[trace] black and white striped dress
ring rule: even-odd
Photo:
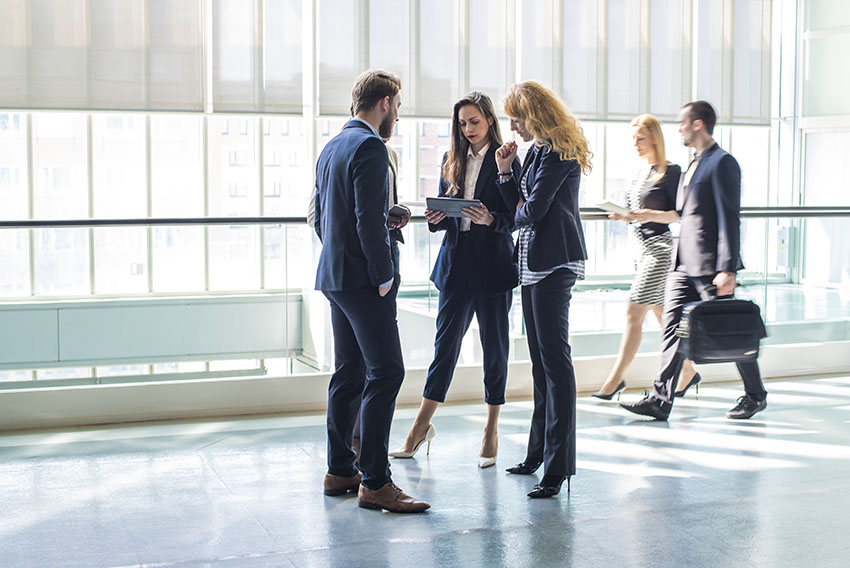
[[[641,252],[635,264],[636,273],[630,290],[629,301],[634,303],[653,306],[658,305],[663,305],[666,276],[670,268],[672,249],[672,236],[669,231],[649,237],[643,236],[638,223],[632,223],[632,231],[641,246]],[[642,168],[638,176],[632,183],[627,199],[628,208],[633,211],[641,208],[641,194],[653,185],[652,178],[658,174],[653,166]]]

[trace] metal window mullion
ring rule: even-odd
[[[149,218],[153,216],[152,151],[151,118],[149,114],[145,116],[145,156],[146,178],[146,213]],[[146,229],[147,252],[146,250],[147,262],[147,275],[148,293],[153,293],[154,289],[153,282],[154,263],[153,260],[153,227],[149,225]]]
[[[264,121],[269,119],[261,117],[257,117],[255,122],[257,151],[258,159],[258,210],[261,217],[265,215],[264,184]],[[260,282],[259,289],[265,289],[265,225],[260,225],[259,230]]]
[[[209,143],[208,138],[209,127],[208,123],[210,116],[205,114],[202,118],[202,163],[203,171],[202,175],[203,185],[203,217],[209,217]],[[210,292],[210,273],[209,266],[210,262],[209,245],[209,226],[204,224],[203,231],[204,271],[204,291]]]
[[[87,184],[88,206],[88,216],[90,219],[95,217],[94,212],[94,200],[93,139],[92,118],[92,114],[86,114],[86,142]],[[88,229],[89,239],[89,262],[90,294],[95,295],[95,247],[94,243],[95,239],[94,227]]]
[[[32,113],[25,113],[25,119],[26,137],[27,169],[28,199],[28,219],[34,220],[35,196],[34,163]],[[29,259],[29,273],[30,295],[31,297],[35,296],[35,248],[34,229],[28,229]]]

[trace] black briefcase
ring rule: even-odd
[[[768,336],[757,304],[747,300],[741,300],[730,296],[704,301],[685,304],[677,333],[681,338],[679,351],[695,363],[747,362],[756,360],[759,352],[760,340]]]

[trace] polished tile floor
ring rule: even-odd
[[[434,419],[438,431],[429,456],[393,461],[394,480],[404,489],[433,503],[429,513],[409,516],[359,509],[354,497],[330,498],[320,492],[326,454],[322,415],[258,417],[10,433],[0,435],[0,563],[1,567],[122,566],[183,567],[433,566],[720,567],[847,567],[850,550],[850,375],[770,381],[769,408],[750,421],[736,422],[723,418],[741,391],[738,383],[715,384],[678,402],[669,423],[638,421],[614,405],[581,396],[578,405],[578,471],[569,494],[546,500],[529,500],[525,495],[538,477],[510,476],[502,470],[522,458],[531,408],[528,402],[508,403],[502,414],[498,467],[478,470],[476,457],[485,415],[483,405],[445,405]],[[396,445],[409,428],[415,409],[398,409],[392,439]],[[641,392],[627,392],[623,398],[636,398]]]

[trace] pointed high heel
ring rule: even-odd
[[[559,494],[564,480],[566,478],[568,487],[567,491],[569,494],[569,482],[570,476],[560,478],[562,479],[553,485],[546,485],[543,480],[534,486],[531,492],[528,493],[528,497],[533,498],[540,498],[551,497]]]
[[[404,450],[404,447],[392,451],[388,453],[389,456],[395,458],[413,458],[423,444],[423,443],[427,443],[426,450],[426,455],[430,455],[430,449],[431,441],[435,436],[435,428],[433,424],[430,424],[428,429],[424,438],[418,442],[412,451],[408,452]]]
[[[508,468],[507,467],[505,471],[512,474],[524,475],[528,475],[532,474],[539,468],[543,461],[533,462],[529,462],[523,461],[514,466]]]
[[[626,385],[623,379],[613,392],[609,394],[604,394],[600,391],[594,392],[591,396],[604,400],[609,401],[613,399],[614,395],[617,395],[618,401],[621,393],[624,390]]]
[[[696,386],[696,393],[698,396],[699,390],[699,384],[701,380],[699,373],[695,373],[693,377],[683,389],[674,393],[674,397],[684,397],[688,389],[692,386]]]
[[[492,457],[486,457],[479,454],[478,460],[478,464],[479,468],[483,469],[495,465],[496,461],[496,457],[498,452],[498,438],[496,438],[496,449]],[[482,446],[483,449],[483,443]]]

